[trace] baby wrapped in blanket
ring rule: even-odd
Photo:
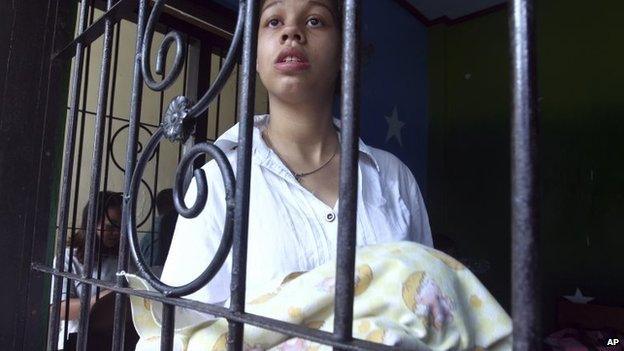
[[[439,251],[413,242],[401,241],[358,248],[356,256],[353,334],[355,338],[396,346],[402,349],[416,348],[426,350],[511,350],[512,323],[510,318],[487,290],[471,272],[455,259]],[[333,331],[333,303],[335,284],[335,261],[331,261],[307,272],[294,272],[256,291],[247,301],[246,312],[326,331]],[[183,320],[176,320],[174,347],[175,351],[226,350],[228,323],[223,317],[207,321],[199,315],[190,314]],[[141,338],[136,347],[137,351],[160,350],[160,303],[133,296],[131,302],[134,325]],[[244,350],[332,350],[328,346],[247,325],[244,329]],[[145,281],[136,276],[126,275],[130,286],[136,289],[152,290]]]

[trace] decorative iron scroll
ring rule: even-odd
[[[242,40],[246,6],[246,1],[240,1],[236,29],[223,66],[214,82],[203,96],[195,103],[185,96],[176,96],[170,103],[163,117],[163,122],[150,139],[137,162],[124,208],[128,236],[133,258],[138,268],[138,272],[153,287],[164,295],[170,297],[178,297],[191,294],[207,284],[215,275],[223,264],[232,246],[233,232],[235,180],[231,165],[222,150],[212,144],[202,143],[195,145],[186,152],[177,167],[173,189],[174,203],[177,213],[186,218],[196,218],[205,207],[208,193],[206,177],[204,171],[200,169],[193,171],[197,187],[197,195],[194,203],[190,208],[185,205],[183,197],[184,185],[184,175],[194,159],[203,154],[207,154],[213,157],[217,163],[222,175],[226,193],[226,217],[222,240],[212,261],[200,275],[188,284],[176,287],[165,284],[151,271],[140,249],[137,233],[136,206],[142,176],[149,161],[163,138],[184,143],[193,132],[196,118],[207,110],[208,106],[222,89],[233,70]],[[186,55],[185,43],[183,37],[179,32],[173,31],[166,35],[157,52],[155,73],[164,75],[164,60],[172,44],[175,43],[176,53],[171,71],[159,82],[154,81],[150,68],[150,49],[155,28],[166,0],[156,0],[145,29],[145,34],[140,57],[143,77],[148,87],[155,91],[163,91],[172,85],[180,75]]]

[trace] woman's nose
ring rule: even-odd
[[[284,27],[284,31],[283,31],[281,39],[282,39],[282,43],[286,43],[289,40],[293,41],[297,41],[298,43],[302,44],[304,40],[304,36],[299,29],[298,26],[286,26],[288,27]]]

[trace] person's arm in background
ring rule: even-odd
[[[62,288],[60,310],[60,320],[75,320],[79,318],[80,312],[80,301],[75,284],[75,281],[70,281],[69,286],[69,295],[67,292],[67,278],[62,278]],[[65,257],[64,270],[65,272],[69,271],[69,262],[71,258],[68,250],[66,250]],[[50,313],[52,312],[52,308],[53,300],[52,302],[54,287],[54,279],[53,281],[50,298]],[[96,303],[96,297],[94,294],[90,301],[89,309]],[[102,290],[100,293],[100,298],[110,292],[110,290]],[[72,273],[77,273],[76,269],[72,269]],[[67,315],[65,314],[67,306],[69,309]]]
[[[60,307],[61,315],[59,320],[64,320],[66,319],[71,320],[75,320],[79,318],[80,312],[80,308],[81,304],[80,302],[80,298],[71,298],[68,300],[62,301]],[[90,310],[97,301],[97,296],[93,295],[89,303],[89,308]],[[100,294],[100,298],[111,292],[110,290],[102,290]],[[69,303],[69,308],[67,316],[65,313],[67,306]],[[52,309],[52,305],[50,305],[50,312]]]

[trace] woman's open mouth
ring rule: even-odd
[[[279,71],[286,73],[294,73],[306,70],[311,66],[308,62],[300,60],[299,58],[293,57],[287,57],[282,61],[275,63],[275,68]]]
[[[295,73],[303,71],[309,69],[310,65],[306,54],[301,50],[297,48],[289,47],[291,48],[284,48],[279,54],[275,61],[274,66],[277,70],[283,73]]]

